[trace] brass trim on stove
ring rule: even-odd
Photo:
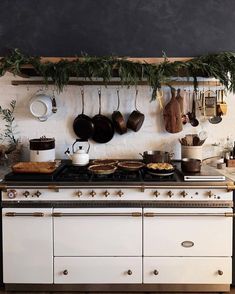
[[[9,212],[5,213],[5,216],[10,217],[29,217],[27,216],[34,217],[43,217],[44,215],[45,214],[41,212],[25,213],[20,213],[12,212]]]
[[[139,212],[125,213],[68,213],[54,212],[53,211],[52,216],[57,217],[88,217],[86,216],[93,217],[103,217],[116,216],[120,217],[121,216],[141,217],[142,215],[143,214]]]
[[[234,217],[235,215],[234,213],[159,213],[147,212],[143,214],[145,218],[146,217],[176,217],[180,216],[189,217],[193,216],[194,217],[201,217],[199,216],[206,217]]]
[[[192,185],[192,182],[184,182],[184,184],[175,182],[170,184],[170,182],[166,183],[167,182],[158,182],[158,185],[147,185],[149,184],[143,185],[113,185],[110,182],[105,185],[98,185],[94,184],[86,185],[88,184],[82,185],[84,184],[76,185],[68,185],[64,184],[60,185],[30,185],[26,184],[18,185],[13,184],[7,185],[0,185],[0,190],[13,189],[29,189],[33,187],[35,189],[48,189],[58,191],[61,189],[108,189],[106,188],[113,189],[140,189],[140,191],[144,192],[144,190],[151,189],[207,189],[223,189],[229,192],[235,189],[235,185],[229,183],[224,183],[223,185],[219,185],[218,182],[212,182],[214,183],[209,182],[208,185]]]

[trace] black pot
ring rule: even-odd
[[[53,138],[47,138],[44,136],[38,139],[33,139],[29,140],[30,144],[30,150],[47,150],[54,149],[55,147],[55,139]]]

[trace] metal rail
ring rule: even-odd
[[[165,183],[158,185],[113,185],[109,183],[105,185],[81,185],[83,184],[77,185],[27,185],[29,184],[23,185],[13,185],[15,184],[10,185],[4,184],[6,185],[0,185],[0,190],[4,191],[9,188],[10,189],[29,189],[33,187],[35,189],[48,189],[52,190],[67,189],[108,189],[106,188],[113,189],[140,189],[143,193],[145,189],[158,189],[162,188],[173,189],[183,189],[187,188],[194,189],[224,189],[228,191],[232,191],[235,190],[235,185],[232,183],[219,184],[213,183],[201,185],[191,185],[190,186],[191,182],[188,182],[188,186],[187,184],[183,185],[177,185],[177,183]]]
[[[55,212],[51,214],[53,215],[51,216],[58,217],[74,217],[72,216],[79,217],[89,216],[94,217],[101,216],[101,217],[118,216],[122,216],[141,217],[142,215],[143,214],[139,212],[127,213],[67,213]]]
[[[197,217],[203,216],[208,217],[235,217],[235,214],[233,213],[228,212],[222,213],[157,213],[147,212],[149,213],[144,213],[144,217],[175,217],[182,216],[186,217],[190,216]]]
[[[44,215],[45,214],[41,212],[27,213],[21,213],[11,212],[7,212],[6,214],[5,212],[5,216],[10,217],[43,217]]]

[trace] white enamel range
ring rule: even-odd
[[[16,289],[19,284],[24,285],[25,289],[33,289],[33,284],[45,284],[48,290],[56,290],[62,283],[66,290],[75,285],[81,290],[122,291],[168,291],[177,288],[179,292],[188,291],[227,291],[231,282],[232,228],[232,194],[233,184],[229,180],[218,182],[184,182],[178,173],[168,178],[151,178],[147,175],[116,175],[104,179],[91,177],[83,173],[81,179],[75,173],[69,180],[68,173],[63,168],[54,179],[41,181],[31,180],[9,180],[2,184],[3,246],[3,264],[4,280],[9,290]],[[181,268],[181,272],[174,268]]]

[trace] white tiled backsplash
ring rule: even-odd
[[[148,150],[163,150],[175,153],[175,158],[180,158],[180,146],[178,139],[188,133],[196,133],[202,130],[207,130],[209,136],[203,150],[204,158],[214,155],[215,151],[211,144],[222,142],[228,135],[235,140],[235,98],[233,94],[228,95],[226,102],[228,105],[228,112],[221,123],[216,125],[212,125],[201,117],[200,123],[198,127],[194,128],[189,124],[186,125],[181,133],[173,134],[167,133],[164,128],[162,112],[157,101],[150,102],[151,90],[149,86],[138,86],[139,92],[137,104],[139,110],[145,114],[145,120],[141,129],[137,132],[130,131],[123,135],[115,134],[114,138],[109,142],[105,144],[100,144],[90,141],[91,146],[90,153],[90,158],[140,158],[139,153]],[[76,86],[68,86],[61,95],[56,95],[58,107],[58,112],[54,114],[45,122],[41,122],[32,116],[29,110],[29,103],[30,97],[41,87],[37,86],[11,86],[11,80],[20,78],[8,74],[0,78],[0,104],[3,108],[8,107],[11,100],[16,99],[17,103],[15,117],[22,143],[24,144],[24,158],[27,159],[28,155],[29,139],[33,138],[37,138],[44,135],[48,137],[54,137],[56,141],[56,158],[65,158],[64,152],[68,146],[70,147],[76,138],[72,126],[74,118],[81,112],[81,102],[80,87]],[[111,116],[112,112],[116,109],[117,103],[116,87],[110,86],[106,88],[102,86],[102,114]],[[92,116],[98,113],[98,86],[85,86],[85,114]],[[120,89],[120,111],[127,117],[134,108],[135,87],[124,87]],[[165,92],[164,105],[169,101],[170,95],[168,88]],[[0,120],[1,131],[4,127],[4,122]],[[49,87],[48,92],[52,93],[53,87]]]

